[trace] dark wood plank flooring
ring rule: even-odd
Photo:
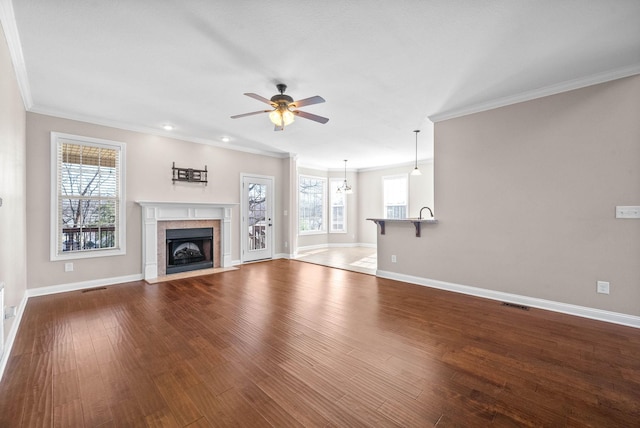
[[[534,309],[524,311],[486,300],[291,260],[279,260],[242,266],[240,270],[150,285],[140,281],[97,289],[30,298],[0,388],[0,427],[188,427],[228,426],[265,427],[413,427],[562,426],[627,427],[640,426],[640,330]]]

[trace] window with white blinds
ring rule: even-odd
[[[325,215],[327,178],[299,175],[299,195],[298,197],[299,213],[298,219],[299,229],[300,234],[326,233]]]
[[[339,178],[331,178],[330,181],[330,233],[347,233],[346,224],[346,194],[343,192],[337,192],[338,188],[343,185],[343,179]]]
[[[408,208],[408,174],[399,174],[401,175],[387,176],[383,176],[383,189],[384,211],[384,218],[393,219],[402,219],[407,218]]]
[[[122,143],[58,133],[52,133],[52,214],[51,259],[55,260],[125,254],[125,222],[124,175],[125,144]]]

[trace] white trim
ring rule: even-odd
[[[245,262],[245,250],[248,254],[247,244],[248,242],[248,228],[246,225],[246,196],[244,186],[245,179],[250,178],[254,178],[269,181],[268,190],[271,193],[270,198],[270,202],[267,206],[268,210],[267,214],[270,219],[271,226],[270,235],[268,238],[268,255],[267,259],[272,259],[275,251],[275,237],[278,236],[277,231],[278,224],[274,216],[276,203],[277,203],[275,190],[276,186],[274,176],[246,173],[240,173],[240,219],[241,237],[240,253],[241,262]],[[248,261],[254,261],[253,259]]]
[[[7,339],[4,344],[4,350],[0,360],[0,382],[1,382],[14,342],[25,310],[28,297],[26,290],[25,293],[17,309],[15,320],[14,320]],[[4,334],[3,330],[0,334]]]
[[[50,132],[50,149],[50,180],[51,184],[50,193],[50,261],[69,260],[126,255],[126,143],[103,139],[56,132]],[[58,205],[59,201],[58,176],[58,152],[60,144],[60,139],[71,140],[80,145],[105,147],[119,150],[118,204],[119,208],[117,225],[118,241],[118,247],[111,249],[103,249],[84,251],[58,252],[59,212]]]
[[[626,314],[558,302],[514,294],[480,288],[441,281],[386,271],[376,270],[376,276],[418,285],[465,294],[488,299],[512,303],[591,319],[638,328],[640,328],[640,317]]]
[[[369,167],[361,168],[356,171],[360,172],[368,172],[384,170],[389,170],[391,169],[408,167],[412,170],[415,165],[415,159],[414,161],[378,166]],[[434,163],[434,157],[429,157],[431,158],[418,159],[418,167]]]
[[[557,84],[487,101],[455,109],[434,114],[428,117],[434,123],[459,117],[527,101],[561,93],[590,86],[640,74],[640,64],[633,64],[633,65],[619,69],[607,71],[586,77],[574,79]]]
[[[4,282],[0,282],[0,359],[4,353],[4,327],[5,314],[4,291]],[[0,377],[1,379],[1,372]]]
[[[377,248],[377,244],[363,243],[326,243],[324,244],[319,244],[306,246],[298,247],[298,252],[304,251],[308,251],[317,249],[330,248],[349,248],[360,247],[373,248]]]
[[[124,276],[91,280],[72,283],[49,286],[30,289],[27,290],[28,297],[34,297],[60,293],[98,287],[125,283],[144,279],[142,274],[133,274]]]
[[[22,98],[25,110],[29,110],[33,107],[33,102],[21,43],[14,12],[11,0],[0,0],[0,22],[3,28],[12,61],[17,82]]]
[[[231,265],[231,223],[232,209],[240,204],[236,203],[215,203],[193,202],[135,201],[141,206],[142,222],[142,270],[144,279],[154,279],[158,277],[158,270],[157,239],[158,221],[185,220],[220,220],[221,232],[221,267],[227,267]]]
[[[274,255],[274,259],[294,259],[296,255],[292,254],[282,253],[278,253]]]
[[[309,235],[327,234],[327,222],[328,216],[327,207],[329,198],[328,197],[329,177],[316,176],[297,172],[297,184],[296,188],[297,196],[297,209],[296,216],[297,232],[298,236]],[[300,231],[300,180],[301,177],[312,179],[324,182],[323,188],[322,205],[322,230],[316,230]]]
[[[145,126],[138,126],[114,120],[110,120],[102,118],[74,113],[65,112],[54,109],[39,106],[35,106],[27,110],[30,112],[65,119],[124,130],[169,138],[175,140],[207,145],[240,152],[255,154],[282,159],[289,158],[295,154],[287,152],[277,152],[234,145],[232,142],[224,142],[197,137],[178,134],[173,131],[169,132],[164,130]]]

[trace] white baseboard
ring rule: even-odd
[[[274,259],[293,259],[294,257],[294,255],[293,254],[283,253],[278,253],[274,255]]]
[[[319,244],[315,245],[303,246],[297,248],[297,252],[309,251],[317,249],[334,248],[349,248],[358,247],[377,248],[377,244],[365,243],[327,243],[323,244]]]
[[[2,380],[2,378],[16,337],[21,320],[25,310],[28,296],[26,291],[17,309],[16,316],[9,333],[7,339],[4,344],[4,348],[2,356],[0,360],[0,383]],[[0,334],[4,334],[1,331]]]
[[[31,289],[27,289],[24,296],[17,309],[16,318],[9,333],[0,362],[0,381],[1,381],[22,318],[27,302],[30,297],[35,297],[96,287],[105,286],[141,280],[143,279],[143,274],[136,274],[134,275],[122,276],[118,277],[99,279],[87,281],[43,287]]]
[[[141,280],[144,279],[142,274],[136,274],[132,275],[99,279],[80,282],[43,287],[35,288],[27,290],[28,297],[33,297],[59,293],[80,290],[84,289],[117,284]]]
[[[387,271],[377,270],[375,275],[380,277],[460,293],[494,300],[522,305],[602,321],[638,328],[640,328],[640,317],[626,314],[558,302],[480,288],[424,278]]]
[[[234,267],[237,266],[241,265],[242,263],[242,261],[240,260],[232,260],[230,264],[230,266]]]

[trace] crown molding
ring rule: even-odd
[[[13,65],[18,86],[22,97],[25,110],[29,110],[33,106],[33,102],[29,83],[17,25],[15,20],[15,16],[11,0],[0,0],[0,22],[4,31],[5,36],[9,50]]]
[[[292,155],[287,152],[276,152],[237,146],[233,146],[231,142],[224,142],[185,135],[181,135],[171,131],[164,131],[154,128],[134,125],[117,121],[101,119],[95,117],[61,112],[57,110],[37,107],[33,107],[28,113],[40,114],[57,118],[81,122],[123,130],[168,138],[175,140],[207,145],[213,146],[230,150],[284,159],[288,158]]]
[[[640,64],[634,64],[627,67],[611,70],[585,77],[571,80],[557,84],[524,92],[471,105],[434,114],[428,117],[433,123],[455,118],[531,100],[561,93],[590,86],[640,74]]]

